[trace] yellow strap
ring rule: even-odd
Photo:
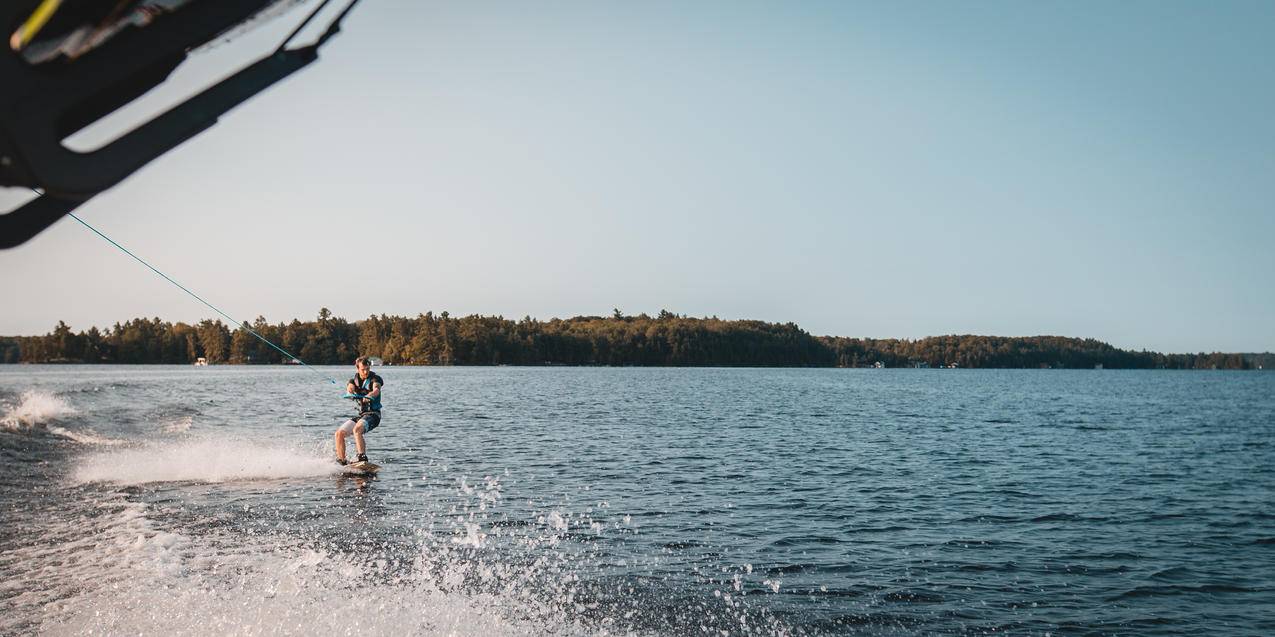
[[[13,35],[10,40],[10,48],[15,51],[21,51],[26,45],[30,43],[39,32],[47,23],[60,6],[62,0],[43,0],[40,5]]]

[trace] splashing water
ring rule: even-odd
[[[218,483],[236,481],[313,477],[334,474],[338,469],[330,460],[313,453],[276,445],[263,445],[249,440],[217,438],[143,445],[139,447],[93,453],[82,458],[71,476],[79,484],[99,482],[126,485],[172,482]]]
[[[39,390],[26,390],[21,396],[17,404],[6,407],[4,415],[0,419],[0,425],[12,431],[28,431],[32,429],[45,427],[51,421],[75,415],[76,411],[66,400],[50,392]]]
[[[526,600],[530,571],[473,561],[475,547],[467,546],[448,551],[422,544],[416,557],[402,562],[376,550],[347,553],[332,546],[315,545],[268,532],[245,540],[225,531],[197,538],[157,529],[146,516],[150,507],[118,499],[103,503],[103,518],[96,542],[102,551],[83,552],[68,544],[41,548],[41,552],[75,557],[75,578],[59,574],[56,568],[42,566],[39,574],[67,581],[59,583],[77,592],[54,603],[38,605],[32,618],[40,632],[52,634],[126,633],[184,635],[225,634],[303,634],[484,635],[612,634],[607,630],[583,626],[573,615],[574,607],[553,598],[541,603]],[[20,617],[0,620],[0,628],[23,629]]]
[[[80,413],[63,398],[47,391],[29,390],[22,394],[17,404],[6,407],[4,415],[0,417],[0,427],[13,433],[29,433],[35,431],[44,431],[79,443],[98,445],[119,445],[124,441],[104,436],[88,428],[69,429],[55,424],[60,420],[76,416]]]
[[[192,416],[188,415],[166,421],[162,428],[163,432],[169,434],[183,434],[188,432],[192,427],[194,420]]]

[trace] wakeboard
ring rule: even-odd
[[[380,466],[367,461],[360,461],[341,466],[342,473],[349,475],[374,475],[379,471]]]

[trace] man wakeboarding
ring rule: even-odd
[[[361,356],[355,360],[356,375],[348,381],[346,389],[348,395],[358,402],[360,413],[346,421],[335,432],[336,459],[338,464],[346,466],[346,437],[353,435],[357,450],[356,462],[367,462],[364,434],[376,428],[381,420],[381,391],[383,384],[382,378],[370,370],[371,364],[367,357]]]

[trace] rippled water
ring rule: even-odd
[[[5,461],[0,567],[0,632],[143,634],[972,634],[1270,634],[1275,633],[1275,375],[1261,372],[503,368],[385,368],[385,422],[368,437],[372,459],[385,467],[376,480],[340,477],[329,462],[332,430],[346,414],[339,390],[306,370],[289,368],[58,367],[0,367],[0,451]]]

